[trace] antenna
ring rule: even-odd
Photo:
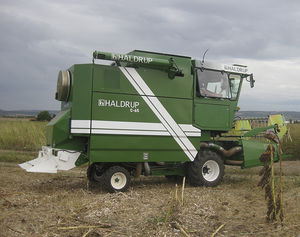
[[[204,52],[203,56],[202,63],[204,63],[205,56],[209,49],[208,49]]]

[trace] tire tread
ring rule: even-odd
[[[196,186],[203,186],[212,187],[216,186],[222,182],[224,174],[224,164],[221,158],[217,153],[210,150],[202,150],[204,151],[200,151],[194,161],[189,164],[188,169],[188,174],[189,180],[191,185]],[[202,175],[202,170],[204,163],[209,160],[213,160],[217,162],[219,164],[220,172],[219,176],[213,181],[207,181]]]
[[[128,188],[130,184],[130,175],[128,171],[128,170],[123,167],[119,166],[111,166],[104,172],[102,176],[103,180],[103,184],[106,190],[107,190],[111,193],[118,192],[125,192]],[[126,184],[122,189],[118,190],[112,187],[111,182],[111,178],[114,173],[118,173],[116,172],[120,172],[124,173],[127,179],[127,183]]]

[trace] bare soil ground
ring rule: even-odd
[[[284,215],[284,221],[282,225],[278,223],[267,223],[266,218],[267,207],[264,198],[264,191],[257,187],[259,179],[258,173],[260,168],[245,170],[233,167],[226,167],[226,173],[223,183],[216,188],[194,187],[186,185],[184,192],[184,202],[181,204],[181,183],[178,184],[178,202],[174,202],[175,183],[162,177],[144,177],[133,180],[128,192],[111,194],[107,193],[100,184],[91,184],[87,181],[85,168],[77,168],[73,170],[56,174],[45,174],[27,173],[19,168],[16,164],[4,162],[0,163],[0,236],[114,236],[212,236],[215,232],[215,236],[298,236],[300,232],[300,161],[285,161],[284,166],[284,191],[283,195]]]

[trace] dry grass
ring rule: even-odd
[[[33,117],[27,117],[29,118],[25,117],[21,118],[23,117],[0,117],[0,121],[30,121],[30,120],[35,118]]]
[[[291,142],[289,139],[284,139],[283,143],[282,144],[284,153],[288,155],[289,155],[289,159],[294,160],[299,160],[300,158],[299,154],[300,152],[300,124],[289,124],[288,126],[292,140]]]
[[[85,236],[153,236],[184,236],[181,227],[188,236],[210,236],[218,230],[215,236],[297,236],[300,232],[300,161],[284,162],[284,212],[285,218],[282,226],[266,222],[266,204],[264,198],[264,192],[257,185],[259,179],[258,174],[259,168],[244,170],[237,168],[228,167],[223,183],[219,186],[214,188],[201,187],[197,188],[186,185],[184,192],[184,205],[181,201],[181,183],[178,189],[179,203],[174,203],[175,184],[161,177],[142,178],[133,180],[132,184],[128,192],[122,193],[109,194],[99,185],[88,184],[85,174],[85,168],[77,168],[67,172],[55,174],[43,174],[27,173],[11,163],[0,163],[0,236]],[[275,172],[278,174],[278,167]]]

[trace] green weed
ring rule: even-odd
[[[0,150],[0,162],[7,162],[18,163],[22,163],[26,161],[31,160],[38,157],[38,152],[27,151],[23,151],[5,150]]]
[[[41,146],[46,144],[45,129],[46,131],[46,122],[37,122],[22,120],[21,121],[15,120],[0,120],[0,150],[19,150],[33,151],[40,150]]]

